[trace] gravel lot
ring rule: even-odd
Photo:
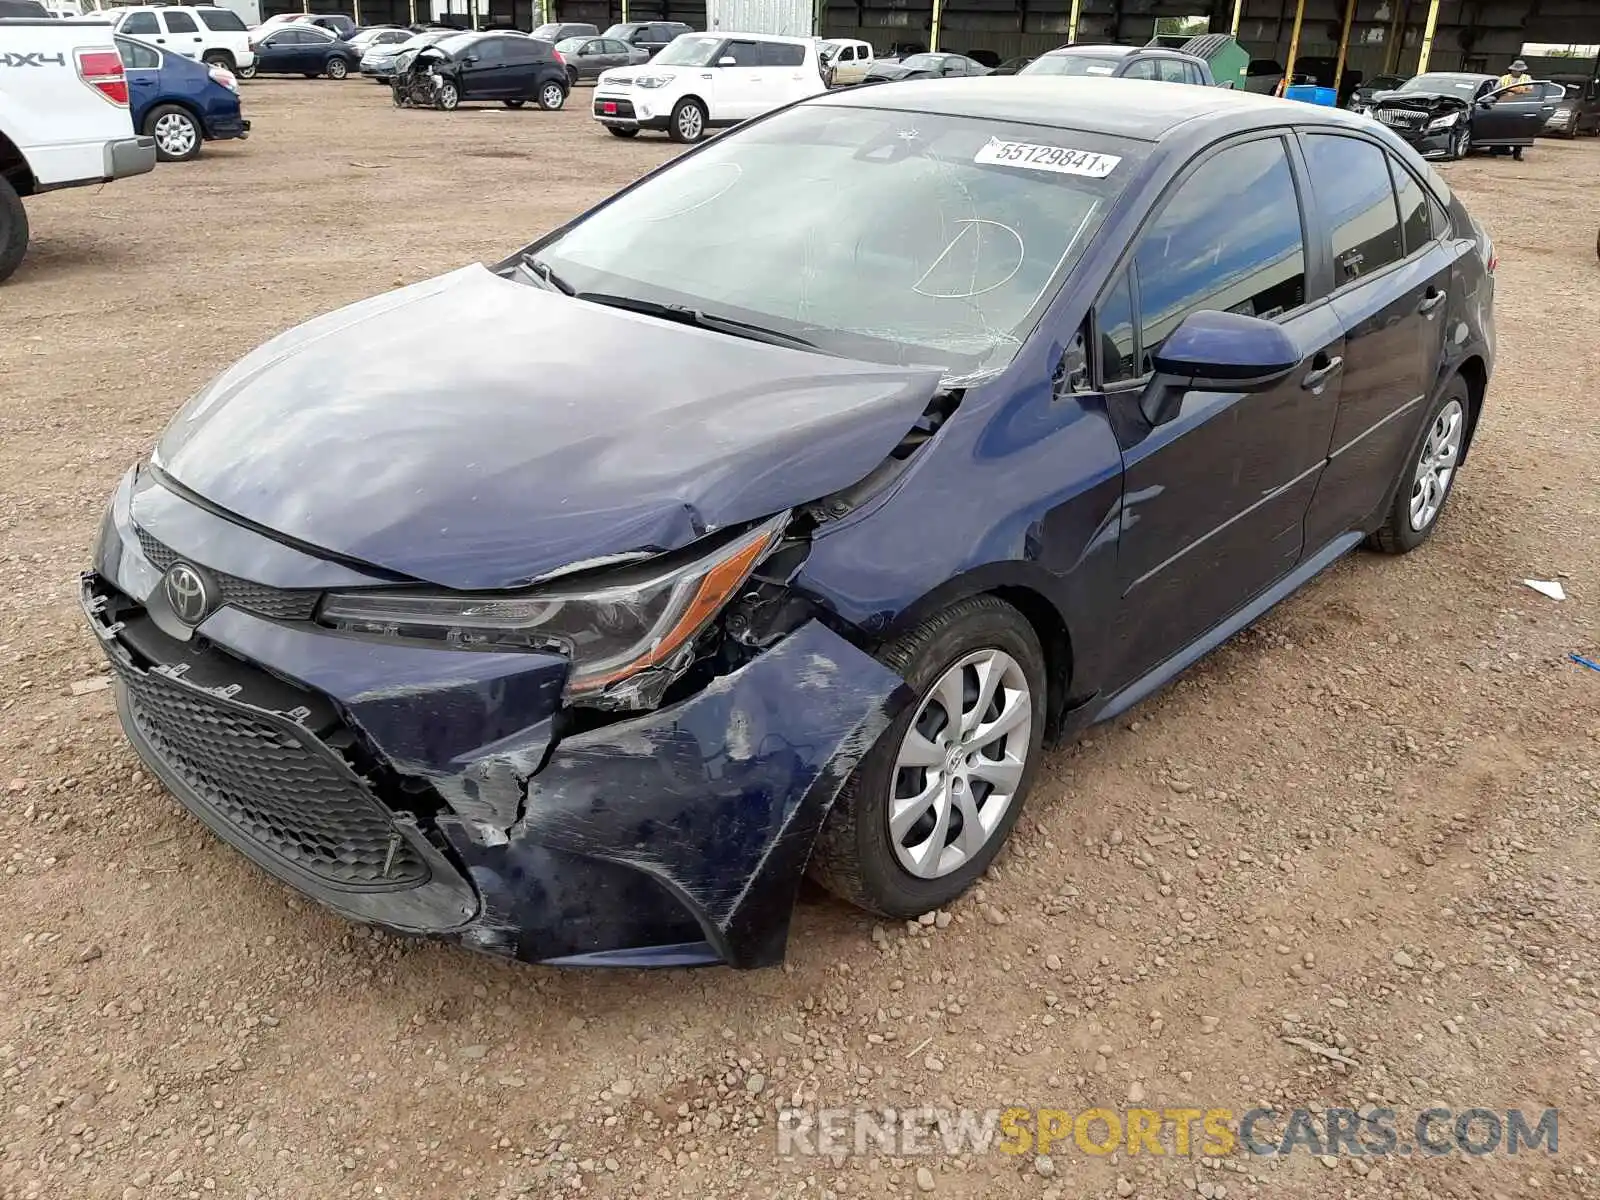
[[[400,112],[371,84],[257,80],[245,90],[256,135],[139,180],[34,201],[32,255],[0,296],[0,844],[0,1197],[123,1197],[899,1196],[1512,1197],[1595,1195],[1600,811],[1600,676],[1565,659],[1600,652],[1600,271],[1594,252],[1600,142],[1542,143],[1522,162],[1482,158],[1445,169],[1500,247],[1500,361],[1484,425],[1436,538],[1403,561],[1359,553],[1122,722],[1054,755],[1010,846],[983,888],[930,926],[881,926],[820,894],[806,896],[782,971],[582,975],[502,964],[453,949],[368,934],[297,900],[206,833],[141,771],[112,717],[100,658],[75,609],[75,585],[108,490],[188,394],[258,342],[321,311],[515,247],[670,156],[665,140],[613,141],[588,120],[584,90],[567,112]],[[774,1112],[790,1102],[882,1106],[1352,1105],[1560,1108],[1560,1154],[1376,1161],[1084,1155],[780,1158]],[[1558,604],[1522,586],[1522,578],[1561,579],[1570,597]],[[1283,1039],[1335,1048],[1348,1066]]]

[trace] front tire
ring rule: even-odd
[[[1465,381],[1458,375],[1449,382],[1434,403],[1421,436],[1406,459],[1396,486],[1394,499],[1384,524],[1372,534],[1368,544],[1387,554],[1404,554],[1416,548],[1431,536],[1454,482],[1465,445],[1470,411],[1470,393]]]
[[[454,111],[460,104],[460,94],[457,86],[454,82],[446,80],[436,89],[435,102],[437,107],[445,111]]]
[[[629,139],[637,137],[639,130],[636,128],[607,127],[609,133],[613,136],[618,138]]]
[[[349,74],[348,64],[341,58],[332,58],[328,62],[324,71],[330,80],[343,81]]]
[[[705,135],[706,113],[698,101],[691,99],[683,99],[674,107],[669,124],[669,135],[673,141],[688,144],[696,143]]]
[[[1450,141],[1447,156],[1450,161],[1459,161],[1466,157],[1470,149],[1471,133],[1470,126],[1463,124],[1453,132]]]
[[[14,273],[23,259],[29,240],[29,226],[27,216],[21,200],[16,191],[4,177],[0,177],[0,283]]]
[[[1047,672],[1042,647],[1031,625],[1014,607],[995,596],[983,595],[964,600],[928,619],[881,650],[878,658],[904,677],[919,698],[896,718],[864,757],[840,793],[816,842],[809,871],[825,888],[865,910],[893,918],[910,918],[949,904],[969,888],[995,858],[1021,812],[1038,763],[1046,721]]]
[[[158,106],[148,115],[143,132],[155,138],[158,160],[164,162],[191,161],[200,153],[203,136],[198,120],[187,110],[173,105]]]
[[[522,99],[509,99],[501,101],[506,108],[513,110],[522,108],[526,101]]]
[[[542,85],[539,91],[537,101],[540,108],[546,111],[559,111],[564,105],[567,93],[559,83],[551,81]]]

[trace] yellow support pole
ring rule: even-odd
[[[417,17],[416,0],[409,0],[409,8],[411,24],[417,24]]]
[[[1234,0],[1230,32],[1235,37],[1237,37],[1241,23],[1243,6],[1244,0]]]
[[[942,11],[942,0],[932,0],[932,13],[929,51],[934,52],[938,51]]]
[[[1419,63],[1417,71],[1419,75],[1427,71],[1436,30],[1440,4],[1440,0],[1431,0],[1419,54]]]
[[[1305,4],[1305,0],[1297,0],[1295,16],[1285,70],[1284,83],[1285,95],[1288,87],[1293,85],[1294,70],[1302,28]]]
[[[1068,41],[1070,44],[1076,40],[1081,8],[1081,0],[1072,0],[1069,18]]]
[[[628,23],[628,0],[621,0],[621,23]]]
[[[358,26],[362,24],[360,0],[353,0],[353,7],[354,11],[353,18],[354,22]]]
[[[1347,59],[1348,46],[1356,7],[1356,0],[1348,0],[1339,48],[1333,86],[1337,94]]]

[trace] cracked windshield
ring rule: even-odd
[[[710,317],[742,322],[835,354],[891,363],[936,366],[952,379],[996,371],[1012,358],[1062,276],[1075,263],[1143,153],[1143,143],[1016,123],[880,110],[810,106],[791,110],[710,145],[610,204],[531,257],[568,291],[656,305],[680,305]]]

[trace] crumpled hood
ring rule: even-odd
[[[1454,111],[1463,111],[1470,107],[1470,102],[1455,96],[1421,92],[1389,92],[1377,94],[1374,98],[1374,107],[1407,109],[1441,115]]]
[[[269,341],[210,383],[174,418],[157,446],[154,463],[179,485],[239,518],[314,548],[442,586],[473,590],[515,586],[574,563],[620,553],[674,549],[715,530],[818,498],[860,480],[882,461],[917,420],[940,385],[938,370],[862,363],[736,338],[584,302],[508,280],[477,264],[325,315]]]

